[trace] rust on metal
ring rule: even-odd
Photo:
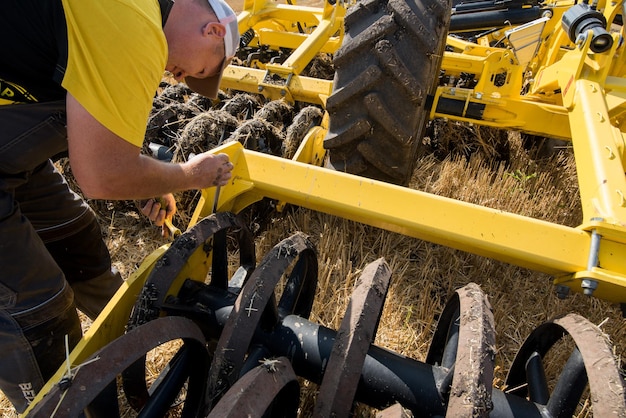
[[[404,408],[403,408],[401,404],[397,403],[381,411],[376,414],[376,418],[413,418],[412,412]]]
[[[243,232],[239,242],[241,263],[254,265],[256,261],[254,243],[252,236],[243,223],[233,214],[229,212],[219,212],[203,219],[176,239],[157,262],[147,278],[142,293],[149,292],[148,306],[142,306],[144,312],[139,312],[135,309],[129,322],[131,327],[148,321],[157,317],[160,308],[163,304],[173,281],[178,275],[187,262],[190,256],[199,248],[204,246],[207,254],[213,249],[213,244],[209,242],[215,234],[229,229],[237,228]],[[142,300],[141,294],[138,300]]]
[[[461,309],[459,343],[446,417],[487,417],[493,407],[491,399],[495,361],[495,333],[494,320],[491,307],[486,297],[478,285],[471,283],[458,291]]]
[[[223,329],[214,354],[209,374],[209,382],[207,388],[207,406],[215,403],[237,379],[244,362],[247,351],[255,331],[268,304],[273,299],[275,287],[290,265],[301,257],[306,257],[312,262],[316,262],[314,246],[303,233],[298,232],[275,246],[264,258],[255,270],[240,292],[230,315]]]
[[[314,416],[325,417],[347,417],[350,413],[365,359],[369,348],[375,337],[387,292],[391,279],[391,270],[386,262],[381,258],[366,266],[358,280],[352,295],[345,315],[338,330],[328,362],[326,366],[314,409]]]
[[[448,394],[449,396],[446,417],[487,417],[493,406],[491,398],[495,363],[495,331],[493,314],[486,296],[477,284],[471,283],[458,290],[445,307],[433,338],[426,362],[430,364],[437,364],[447,368],[452,378]],[[443,387],[439,390],[445,394],[448,388]],[[449,384],[449,380],[444,379],[444,385]],[[450,333],[454,334],[455,338],[451,338]]]
[[[235,383],[226,393],[212,410],[206,418],[237,418],[241,417],[260,418],[264,416],[269,407],[273,408],[271,416],[296,417],[299,403],[299,384],[289,361],[286,357],[280,357],[266,360],[261,364],[248,372]]]
[[[596,326],[582,316],[575,314],[570,314],[562,318],[557,319],[553,322],[562,327],[571,335],[583,358],[591,391],[591,397],[594,415],[603,417],[616,416],[626,417],[626,393],[624,381],[621,376],[619,367],[612,352],[612,348],[607,336]]]
[[[136,328],[128,333],[121,336],[95,353],[76,370],[69,385],[64,385],[65,391],[58,385],[49,391],[46,395],[33,409],[28,415],[29,418],[50,418],[56,409],[56,416],[73,417],[78,417],[91,401],[126,368],[147,352],[168,341],[181,338],[187,343],[192,343],[205,350],[205,339],[199,327],[189,319],[181,317],[163,317]]]
[[[567,334],[571,337],[581,355],[588,381],[594,416],[603,417],[626,417],[626,385],[620,373],[620,369],[607,336],[596,326],[582,316],[572,313],[545,323],[533,331],[521,347],[514,360],[509,371],[506,381],[507,386],[515,389],[510,392],[525,398],[528,394],[528,387],[526,380],[525,364],[528,358],[535,353],[543,357],[555,344]]]
[[[202,246],[207,255],[213,250],[212,275],[212,284],[224,289],[228,286],[226,275],[228,268],[220,264],[226,264],[226,242],[225,235],[228,230],[237,229],[240,255],[240,262],[248,271],[252,271],[256,262],[255,247],[252,235],[248,229],[235,215],[229,212],[220,212],[209,216],[203,219],[176,239],[158,261],[146,280],[131,313],[128,325],[129,331],[158,317],[172,284],[188,261],[189,257]],[[139,357],[137,361],[123,372],[122,376],[124,392],[132,408],[138,410],[142,408],[149,396],[144,374],[145,366],[145,357]]]

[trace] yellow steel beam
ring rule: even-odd
[[[324,14],[322,19],[316,28],[309,36],[287,59],[283,64],[284,67],[291,68],[295,74],[299,74],[314,57],[320,52],[329,52],[334,53],[340,46],[343,33],[343,24],[345,12],[345,7],[332,6],[329,2],[325,2]]]
[[[449,73],[459,74],[463,72],[477,75],[477,77],[482,74],[484,66],[485,56],[483,55],[473,55],[454,52],[445,52],[441,64],[442,69]]]
[[[272,100],[277,100],[283,98],[303,102],[312,103],[324,106],[327,98],[329,97],[332,91],[332,80],[326,80],[309,77],[294,75],[285,80],[280,80],[276,84],[271,79],[265,80],[269,73],[264,70],[250,68],[231,65],[225,69],[220,86],[224,89],[231,89],[256,93],[260,93]]]
[[[605,219],[608,223],[626,226],[626,179],[624,175],[624,161],[623,157],[624,143],[623,133],[617,128],[611,124],[607,107],[602,90],[599,84],[588,80],[579,80],[574,82],[572,88],[576,90],[577,100],[570,113],[570,123],[572,127],[574,149],[577,165],[579,184],[585,220],[596,218]]]
[[[239,24],[247,28],[252,28],[260,24],[264,25],[266,21],[275,21],[282,22],[289,31],[297,31],[296,23],[298,22],[314,28],[323,18],[324,9],[319,7],[283,4],[272,2],[266,2],[262,8],[252,9],[245,9],[237,15]]]
[[[229,153],[236,166],[232,185],[222,188],[219,204],[220,210],[240,211],[252,200],[266,197],[342,217],[406,235],[554,275],[570,278],[588,270],[591,242],[591,233],[580,228],[572,228],[467,203],[306,164],[245,150],[238,144],[230,144],[218,150]],[[626,251],[624,242],[604,239],[599,251],[604,265],[614,268],[609,272],[612,280],[599,281],[595,294],[614,302],[626,302],[626,267],[623,255]],[[211,205],[206,204],[193,215],[200,218],[209,214]],[[213,202],[212,190],[205,190],[204,202]],[[613,234],[626,237],[623,230],[619,229]]]
[[[312,39],[310,34],[304,34],[292,32],[284,32],[267,29],[261,29],[258,31],[259,43],[276,50],[280,48],[295,49],[300,48],[307,40]],[[300,65],[296,65],[288,68],[293,68],[295,73],[298,74],[305,68],[307,63],[319,53],[334,53],[338,48],[340,44],[340,39],[335,37],[320,41],[321,45],[317,45],[312,48],[305,45],[303,48],[309,56],[304,58],[300,58],[296,63],[301,60],[306,62],[304,66]],[[282,64],[286,67],[290,64]],[[292,54],[290,57],[296,58]]]
[[[566,109],[562,106],[533,101],[533,97],[528,97],[516,95],[512,97],[496,97],[487,95],[472,89],[468,89],[440,86],[435,93],[433,104],[429,118],[443,117],[453,120],[465,121],[498,128],[513,130],[522,130],[528,133],[567,140],[571,138],[568,113]],[[465,110],[470,103],[476,103],[485,105],[481,120],[470,118],[464,113],[458,116],[443,112],[438,112],[437,103],[443,98],[458,100],[466,103]]]
[[[343,4],[335,5],[326,2],[323,8],[297,6],[285,4],[265,3],[263,8],[258,9],[256,4],[245,3],[243,12],[238,15],[239,32],[244,33],[251,28],[255,30],[258,43],[273,49],[284,48],[293,49],[286,61],[281,64],[267,64],[267,69],[273,72],[281,74],[299,74],[318,53],[334,53],[340,46],[343,33],[343,18],[345,14],[345,8]]]
[[[559,62],[545,69],[540,75],[551,77],[552,81],[541,81],[539,85],[556,85],[561,92],[563,99],[563,105],[568,111],[577,169],[584,221],[588,222],[594,219],[601,219],[608,224],[626,227],[626,187],[624,145],[624,133],[620,131],[619,124],[613,124],[611,110],[622,105],[611,99],[611,104],[607,103],[606,89],[615,90],[618,94],[626,89],[626,83],[623,78],[610,77],[606,86],[607,76],[619,45],[617,38],[611,49],[601,54],[590,52],[591,33],[588,33],[585,41],[578,44],[575,49],[570,50]]]

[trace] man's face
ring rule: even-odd
[[[166,70],[170,72],[177,81],[182,81],[185,77],[189,76],[197,78],[205,78],[217,74],[221,69],[224,58],[224,49],[223,36],[224,26],[217,22],[211,22],[202,27],[202,31],[188,29],[176,34],[171,34],[167,37],[169,50]]]

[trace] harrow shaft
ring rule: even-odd
[[[438,366],[432,366],[371,344],[364,362],[355,400],[375,408],[382,409],[396,402],[411,410],[427,416],[446,415],[446,404],[436,386],[447,371]],[[262,336],[263,343],[275,355],[282,355],[289,358],[296,374],[316,383],[321,383],[321,376],[324,371],[324,366],[330,355],[336,334],[334,330],[322,326],[296,316],[288,316],[273,333]],[[507,394],[494,388],[491,396],[494,407],[489,416],[505,418],[518,417],[541,417],[541,407],[533,403],[512,395]]]
[[[438,388],[448,370],[439,366],[433,366],[398,354],[372,344],[367,351],[355,397],[355,401],[380,409],[399,403],[406,408],[427,416],[446,415],[447,402]],[[262,347],[263,355],[267,357],[278,357],[283,356],[289,359],[294,370],[297,375],[318,384],[322,384],[322,379],[337,335],[336,331],[318,324],[296,315],[288,315],[270,332],[256,331],[251,344],[257,348]],[[520,417],[542,417],[542,406],[513,395],[507,394],[494,388],[492,395],[493,409],[488,416],[505,418]],[[225,305],[224,294],[206,286],[197,296],[210,314],[202,318],[203,325],[219,333],[225,325],[229,314],[233,307]],[[243,367],[242,374],[248,371]]]

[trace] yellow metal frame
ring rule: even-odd
[[[230,144],[218,151],[228,153],[236,166],[232,185],[221,189],[217,209],[238,212],[256,200],[266,197],[323,212],[395,232],[554,275],[560,284],[569,284],[574,291],[583,292],[583,288],[575,284],[590,276],[598,282],[594,296],[613,302],[626,303],[626,236],[622,228],[596,219],[583,227],[573,228],[518,215],[356,176],[337,172],[305,163],[286,160],[243,149],[239,144]],[[214,197],[213,190],[206,189],[193,217],[192,224],[210,213]],[[589,266],[589,259],[602,259],[602,266]],[[596,237],[602,235],[601,244],[594,248],[592,242]]]
[[[259,93],[272,100],[284,99],[290,102],[301,101],[324,105],[332,90],[332,81],[298,76],[319,53],[333,53],[339,48],[343,35],[343,20],[347,4],[341,1],[336,6],[326,1],[323,8],[298,6],[294,4],[280,4],[268,1],[245,0],[243,10],[238,16],[240,34],[253,30],[255,35],[250,45],[259,45],[276,50],[283,48],[292,50],[284,62],[279,64],[271,63],[259,64],[260,68],[243,67],[232,65],[227,68],[222,79],[222,88],[228,88]]]
[[[321,167],[324,156],[323,140],[327,127],[327,119],[308,133],[292,161],[246,150],[238,143],[230,143],[213,151],[228,153],[235,166],[232,184],[221,188],[217,210],[237,212],[265,197],[277,200],[280,207],[288,203],[335,215],[388,230],[550,274],[555,284],[615,303],[626,303],[626,194],[624,128],[626,109],[626,66],[623,42],[624,31],[614,34],[614,47],[601,55],[589,51],[589,38],[574,45],[553,21],[545,28],[537,58],[527,68],[520,68],[508,49],[472,44],[448,37],[450,51],[444,54],[442,69],[448,73],[473,72],[480,80],[472,90],[440,85],[435,94],[430,118],[441,117],[571,140],[574,146],[584,218],[583,224],[575,228],[559,225],[330,170]],[[281,6],[262,1],[246,0],[239,22],[242,33],[252,27],[260,33],[257,42],[279,43],[281,30],[296,32],[290,22],[301,21],[310,31],[307,37],[297,33],[286,42],[296,47],[292,56],[282,64],[256,69],[229,66],[221,87],[260,92],[272,99],[299,100],[323,105],[331,92],[332,82],[298,76],[316,51],[337,49],[341,37],[345,4],[328,5],[321,9]],[[155,263],[167,249],[166,245],[151,254],[127,280],[71,353],[69,361],[75,367],[122,333],[136,298]],[[485,105],[482,119],[437,113],[437,103],[443,98]],[[198,251],[190,258],[170,290],[173,294],[185,278],[203,281],[209,264],[203,251]],[[205,189],[189,226],[212,212],[216,189]],[[62,378],[66,371],[62,366],[36,398],[33,406]],[[610,25],[618,12],[617,5],[600,3]],[[503,72],[507,74],[508,84],[497,86],[489,80]],[[277,74],[284,82],[269,85],[267,74]],[[518,90],[523,80],[529,81],[526,95]],[[555,10],[573,3],[554,4]]]

